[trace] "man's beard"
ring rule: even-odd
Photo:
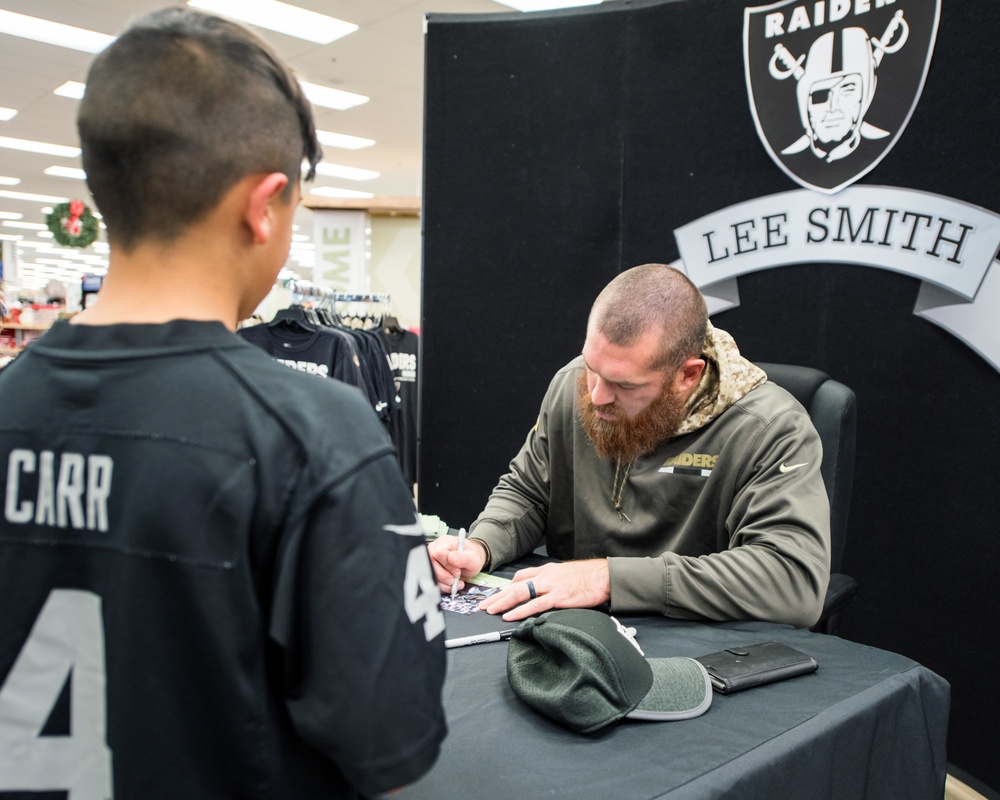
[[[595,406],[591,399],[585,370],[581,372],[577,380],[577,412],[584,430],[594,445],[600,458],[617,459],[624,463],[630,463],[641,456],[650,453],[661,443],[673,437],[686,417],[686,403],[668,386],[644,409],[633,417],[628,417],[616,405]],[[612,420],[603,419],[597,415],[598,407],[603,413],[615,415],[616,419]]]

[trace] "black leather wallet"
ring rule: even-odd
[[[813,672],[818,669],[818,663],[814,658],[782,643],[772,641],[739,647],[732,647],[722,651],[702,656],[695,659],[705,666],[715,691],[724,694],[728,694]]]

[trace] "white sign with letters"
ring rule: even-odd
[[[316,210],[313,215],[314,221],[313,240],[316,246],[315,263],[313,270],[313,284],[338,291],[364,292],[368,290],[368,214],[362,210]]]
[[[905,188],[853,185],[831,198],[803,189],[753,199],[711,213],[674,230],[681,258],[679,266],[705,294],[712,314],[740,304],[735,277],[752,272],[792,264],[845,263],[891,270],[924,280],[915,312],[959,337],[1000,371],[1000,280],[994,260],[1000,248],[1000,214],[948,197]]]

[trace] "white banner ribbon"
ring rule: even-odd
[[[990,267],[1000,247],[1000,214],[961,201],[912,189],[856,185],[828,198],[804,189],[757,198],[706,215],[674,231],[682,261],[677,264],[705,294],[711,314],[740,305],[736,276],[791,264],[844,263],[896,271],[925,281],[914,312],[957,336],[1000,370],[1000,276]]]

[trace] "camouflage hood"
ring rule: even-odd
[[[765,382],[767,378],[766,373],[742,356],[732,336],[725,331],[715,328],[709,321],[702,357],[707,362],[700,382],[688,400],[688,415],[678,430],[678,436],[701,429],[753,389]]]

